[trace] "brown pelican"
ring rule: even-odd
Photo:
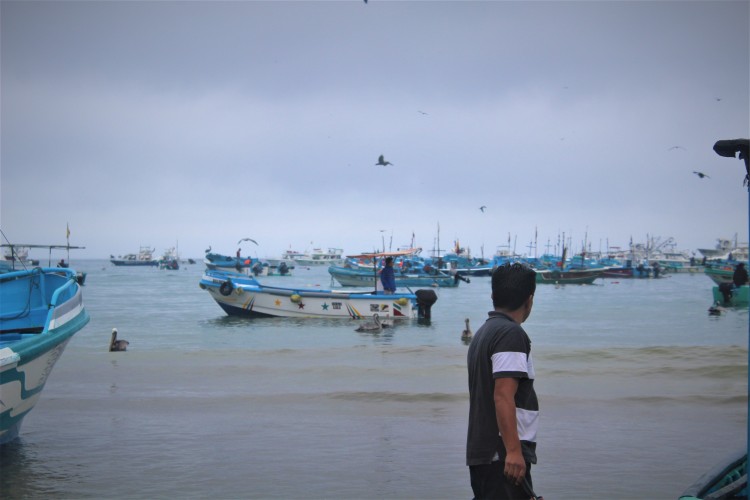
[[[380,332],[382,329],[382,325],[380,321],[377,312],[373,316],[373,321],[364,323],[359,326],[355,331],[362,332]]]
[[[464,340],[468,340],[472,338],[473,334],[473,333],[470,328],[469,323],[469,318],[466,318],[465,321],[466,328],[462,331],[461,335],[461,339]]]
[[[111,341],[109,347],[110,352],[122,351],[126,351],[127,347],[130,343],[126,340],[117,340],[117,329],[113,327]]]
[[[702,179],[705,178],[710,178],[709,176],[701,172],[697,171],[693,171],[694,174],[698,176],[698,177]]]

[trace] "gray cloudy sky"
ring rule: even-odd
[[[456,237],[476,254],[491,254],[511,236],[521,252],[538,231],[540,253],[564,231],[578,251],[586,234],[593,249],[644,241],[647,236],[674,237],[682,250],[713,246],[719,236],[747,241],[748,198],[741,161],[718,157],[712,150],[715,140],[750,136],[750,2],[465,2],[461,1],[133,2],[4,2],[0,3],[1,227],[15,243],[64,243],[66,223],[70,225],[71,243],[88,247],[74,257],[102,257],[136,251],[140,245],[153,245],[160,252],[178,242],[183,256],[201,256],[205,248],[232,254],[240,237],[254,237],[261,246],[242,248],[265,258],[292,249],[335,246],[353,253],[391,244],[408,245],[414,232],[418,245],[431,249],[439,223],[442,249]],[[395,165],[374,166],[380,153]],[[694,169],[711,177],[699,180]]]

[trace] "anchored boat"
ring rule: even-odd
[[[260,283],[252,276],[215,270],[207,270],[199,284],[200,288],[206,290],[222,309],[229,315],[252,317],[298,317],[321,318],[350,318],[357,319],[368,318],[377,313],[381,317],[389,316],[394,319],[429,318],[431,307],[438,298],[433,290],[418,290],[414,293],[398,293],[387,295],[381,292],[313,289],[267,286]]]
[[[18,436],[23,418],[32,410],[39,398],[52,368],[61,355],[69,340],[88,323],[89,317],[83,305],[81,286],[74,270],[63,268],[37,268],[0,274],[0,383],[0,445],[9,442]]]

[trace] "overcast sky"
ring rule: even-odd
[[[209,245],[217,252],[235,254],[238,239],[251,236],[260,246],[243,245],[243,252],[270,258],[290,248],[339,247],[350,253],[409,244],[414,233],[416,245],[432,249],[439,224],[441,249],[457,238],[475,254],[491,254],[510,237],[520,253],[537,237],[540,253],[564,231],[578,252],[585,237],[593,250],[645,241],[648,236],[675,239],[680,250],[712,247],[720,236],[748,241],[748,198],[742,162],[717,156],[711,149],[716,140],[750,136],[750,2],[526,2],[402,1],[68,2],[0,2],[1,229],[14,243],[63,244],[69,223],[71,244],[88,247],[73,259],[125,254],[149,244],[159,252],[178,243],[181,255],[199,257]],[[380,154],[394,165],[375,166]]]

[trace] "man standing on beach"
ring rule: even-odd
[[[533,385],[535,375],[531,355],[531,341],[521,325],[530,316],[536,286],[535,271],[519,263],[499,266],[492,274],[492,300],[494,309],[473,337],[467,355],[470,401],[466,461],[470,469],[471,485],[476,499],[529,499],[533,494],[530,471],[530,465],[536,463],[536,437],[539,411],[537,398]]]

